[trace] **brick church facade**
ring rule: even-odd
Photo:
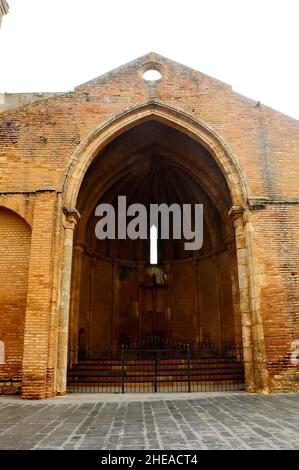
[[[78,87],[68,93],[2,95],[0,112],[0,393],[21,393],[22,398],[44,398],[67,393],[67,368],[77,362],[79,352],[92,357],[99,348],[117,348],[123,341],[136,344],[145,338],[159,334],[168,340],[196,344],[237,345],[241,347],[246,390],[252,392],[298,391],[299,307],[298,274],[299,260],[299,122],[235,92],[226,84],[154,53],[150,53]],[[148,244],[146,240],[124,240],[100,241],[95,238],[95,208],[100,201],[115,204],[118,195],[125,195],[129,203],[202,203],[204,208],[204,241],[201,250],[186,252],[180,240],[160,240],[158,247],[158,266],[152,268],[148,261]],[[143,74],[150,69],[159,71],[161,78],[154,81],[145,80]],[[150,285],[153,271],[158,285]]]

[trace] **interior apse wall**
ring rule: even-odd
[[[232,296],[231,276],[228,251],[203,259],[193,259],[170,263],[167,285],[158,288],[156,294],[157,328],[163,330],[166,338],[190,343],[198,341],[220,344],[235,344],[234,327],[234,310]],[[82,262],[79,319],[79,331],[84,332],[83,346],[89,349],[89,354],[95,355],[100,348],[138,342],[143,338],[153,335],[152,320],[152,291],[144,282],[145,267],[139,263],[111,260],[85,254]]]
[[[84,256],[82,264],[80,302],[79,325],[79,331],[84,332],[84,346],[90,350],[110,345],[112,332],[111,328],[112,314],[112,275],[113,271],[111,262],[99,259],[89,256]]]

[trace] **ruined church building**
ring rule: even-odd
[[[75,391],[137,391],[166,390],[227,390],[240,389],[262,393],[299,390],[298,262],[299,258],[299,122],[281,113],[234,92],[229,85],[154,53],[150,53],[65,93],[1,94],[0,102],[0,393],[40,399]],[[116,203],[118,195],[125,195],[128,203],[204,204],[204,244],[199,251],[185,251],[183,240],[158,240],[158,265],[149,264],[149,240],[98,240],[95,235],[95,208],[101,202]],[[144,74],[150,69],[158,72],[157,80],[148,80]],[[141,364],[144,369],[136,381],[132,371]],[[157,376],[157,371],[163,361],[164,373]]]

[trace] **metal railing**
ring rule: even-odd
[[[175,351],[187,351],[188,347],[195,355],[226,355],[224,356],[234,355],[238,352],[241,353],[241,348],[239,344],[224,343],[221,347],[219,344],[208,342],[192,342],[188,343],[177,340],[169,339],[165,339],[164,337],[156,336],[149,336],[144,338],[139,342],[133,342],[127,343],[123,342],[113,347],[109,345],[107,346],[87,348],[70,348],[69,351],[77,353],[79,360],[91,358],[112,357],[118,354],[123,347],[127,351],[148,351],[152,350]]]
[[[110,348],[97,348],[89,351],[85,358],[79,360],[70,367],[68,373],[68,392],[99,392],[108,393],[149,392],[181,392],[227,390],[242,390],[244,386],[244,374],[241,349],[240,345],[227,345],[220,347],[216,345],[202,343],[187,345],[182,343],[180,347],[170,348],[165,345],[163,349],[145,349],[123,346],[114,350]]]

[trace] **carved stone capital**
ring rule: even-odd
[[[63,225],[65,229],[69,229],[74,230],[77,224],[77,223],[81,216],[77,209],[73,208],[69,208],[65,206],[63,208],[63,212],[64,216]]]
[[[228,213],[228,214],[232,219],[233,220],[237,219],[243,215],[244,211],[245,210],[243,206],[232,206]]]

